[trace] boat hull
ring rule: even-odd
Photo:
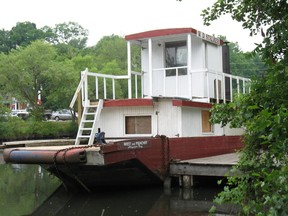
[[[162,184],[162,180],[156,174],[152,172],[144,166],[138,160],[132,159],[134,160],[125,161],[118,163],[110,165],[101,166],[93,165],[78,165],[68,166],[62,165],[58,165],[56,169],[54,165],[42,165],[42,167],[52,173],[60,179],[63,183],[65,187],[75,190],[76,189],[91,191],[96,189],[100,187],[125,187]]]
[[[242,148],[241,136],[188,137],[184,138],[170,138],[163,136],[152,138],[130,139],[110,143],[105,145],[81,146],[67,146],[57,147],[53,146],[6,149],[4,151],[4,158],[7,163],[32,164],[38,164],[40,165],[63,181],[64,185],[70,188],[83,188],[89,191],[95,188],[103,186],[125,186],[140,185],[161,184],[169,174],[169,163],[172,161],[192,159],[230,153],[234,152]]]

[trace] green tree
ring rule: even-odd
[[[95,46],[90,49],[91,54],[95,55],[96,57],[97,68],[101,71],[105,66],[105,64],[111,61],[111,60],[115,60],[121,69],[117,75],[124,74],[126,74],[127,68],[127,51],[126,44],[125,40],[121,37],[116,35],[113,35],[109,36],[104,36]],[[114,72],[112,71],[111,70],[110,74]]]
[[[35,23],[27,22],[18,22],[15,27],[13,27],[10,31],[10,38],[11,48],[16,48],[19,46],[28,46],[32,42],[39,39],[43,39],[44,36],[42,30],[37,29],[36,25]]]
[[[2,73],[6,75],[8,81],[6,84],[6,90],[10,92],[13,96],[23,100],[27,101],[32,109],[36,112],[37,114],[41,104],[38,103],[38,96],[46,80],[46,76],[50,71],[51,60],[55,58],[56,54],[55,49],[49,45],[40,41],[34,42],[26,48],[20,48],[13,50],[7,55],[2,63],[1,68]]]
[[[267,69],[264,62],[261,58],[258,53],[244,52],[239,47],[238,43],[229,43],[230,55],[230,64],[231,74],[249,78],[258,77],[263,75]]]
[[[82,55],[76,55],[72,60],[74,67],[75,70],[79,72],[79,78],[80,76],[80,71],[82,71],[88,68],[90,72],[91,71],[97,72],[96,64],[95,61],[95,57],[90,55],[80,56]]]
[[[53,63],[50,67],[50,73],[45,75],[46,80],[43,86],[42,94],[43,98],[44,107],[54,110],[64,108],[62,109],[67,109],[69,105],[74,93],[79,81],[79,72],[73,66],[73,62],[67,59],[64,61],[53,61]]]
[[[84,51],[85,53],[95,57],[94,60],[95,66],[98,70],[97,72],[101,73],[117,75],[127,75],[127,45],[125,39],[117,35],[112,35],[110,36],[105,36],[93,47],[89,48]],[[133,53],[132,66],[132,70],[139,72],[141,67],[140,48],[137,46],[132,46],[131,52]],[[123,81],[118,80],[116,84],[121,86],[116,87],[116,94],[121,98],[128,96],[128,85],[127,81]],[[108,92],[112,92],[112,85],[107,84]],[[102,88],[102,84],[103,83],[99,82],[100,87]]]
[[[8,53],[10,51],[11,47],[10,32],[3,29],[1,30],[0,31],[0,53]]]
[[[227,13],[231,15],[234,20],[241,22],[244,29],[250,29],[250,36],[260,33],[263,37],[263,43],[258,45],[257,51],[260,51],[265,59],[270,59],[275,62],[278,58],[287,61],[287,57],[288,51],[287,47],[288,35],[287,31],[288,27],[288,21],[287,23],[288,15],[287,13],[288,9],[288,4],[286,0],[269,1],[253,0],[239,0],[231,1],[217,0],[212,7],[209,7],[203,11],[202,15],[204,19],[204,24],[210,25],[212,21]]]
[[[287,0],[271,1],[250,0],[246,1],[242,0],[228,1],[218,0],[213,6],[203,11],[204,22],[208,24],[222,15],[227,13],[231,14],[232,18],[242,23],[244,28],[250,29],[251,35],[261,32],[263,37],[263,43],[259,44],[255,52],[259,52],[262,57],[269,63],[267,71],[263,77],[253,80],[251,86],[251,93],[244,96],[240,96],[232,103],[214,106],[212,110],[212,122],[224,125],[230,123],[232,127],[245,127],[245,132],[243,139],[245,146],[241,153],[239,162],[235,169],[241,170],[241,175],[237,175],[228,179],[228,185],[220,195],[217,200],[221,203],[225,202],[234,203],[242,206],[245,215],[288,215],[288,187],[286,183],[288,179],[288,157],[287,153],[288,143],[288,96],[287,92],[288,84],[287,50],[288,33],[287,29],[288,25],[288,16],[287,14],[288,4]]]
[[[285,183],[288,179],[288,159],[287,155],[288,145],[288,94],[286,90],[288,87],[288,66],[276,65],[267,71],[265,77],[259,78],[253,81],[250,94],[241,96],[233,102],[226,104],[217,105],[212,108],[212,122],[224,125],[230,124],[233,127],[241,127],[245,128],[245,133],[243,137],[244,149],[241,151],[240,160],[236,168],[242,174],[229,178],[228,185],[216,200],[221,203],[226,202],[240,205],[246,215],[288,215],[288,187]]]
[[[6,54],[10,52],[10,50],[20,46],[26,46],[30,44],[31,42],[39,39],[43,39],[45,36],[44,32],[41,30],[37,29],[36,24],[31,22],[19,22],[9,31],[4,30],[4,29],[0,30],[0,52],[6,53]]]
[[[6,79],[10,81],[5,83],[5,90],[14,96],[21,100],[28,102],[35,114],[42,116],[41,111],[44,108],[54,108],[58,106],[59,109],[63,107],[67,108],[73,94],[71,88],[77,85],[77,75],[74,70],[72,62],[68,60],[59,62],[57,59],[57,53],[54,47],[42,41],[36,41],[25,48],[20,48],[13,50],[7,55],[2,55],[0,59],[0,68],[1,74],[5,74]],[[38,97],[41,92],[42,104],[39,104]]]
[[[53,28],[46,26],[42,28],[42,31],[45,32],[46,38],[46,40],[52,43],[53,44],[64,44],[69,45],[75,48],[82,49],[86,47],[86,45],[88,38],[88,30],[83,28],[82,26],[75,22],[69,22],[67,23],[63,22],[65,23],[56,24],[54,28]]]

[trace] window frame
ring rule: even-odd
[[[188,63],[188,52],[187,41],[183,40],[179,41],[175,41],[165,42],[164,53],[164,58],[165,66],[167,68],[174,68],[172,69],[166,69],[165,75],[165,77],[177,76],[176,75],[176,68],[179,67],[187,67]],[[181,49],[184,47],[186,51],[186,54],[185,65],[181,64],[178,64],[177,59],[177,50],[181,48]],[[170,65],[168,60],[167,62],[168,57],[168,53],[167,49],[170,48],[174,48],[175,50],[174,56],[175,58],[174,62],[171,64]],[[178,76],[183,76],[188,74],[187,72],[187,68],[179,68],[178,71]]]
[[[127,114],[128,115],[124,115],[124,136],[152,136],[153,126],[152,128],[153,123],[152,114],[143,114],[139,115]],[[127,121],[126,119],[130,117],[150,117],[150,133],[127,133]]]

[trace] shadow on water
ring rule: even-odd
[[[60,182],[55,178],[51,178],[48,173],[37,166],[20,166],[4,165],[0,167],[0,216],[17,216],[21,215],[42,216],[63,216],[78,215],[84,216],[88,215],[107,216],[132,216],[136,215],[151,216],[159,216],[163,215],[168,216],[185,216],[189,215],[200,216],[208,215],[209,210],[213,204],[212,200],[217,193],[222,189],[218,188],[197,187],[192,190],[183,190],[178,188],[174,188],[168,191],[164,191],[162,187],[154,187],[122,189],[100,189],[92,194],[82,193],[73,193],[65,191],[63,186],[59,186]],[[218,215],[229,214],[234,210],[226,206],[218,206]]]
[[[104,190],[92,193],[94,194],[79,193],[69,194],[61,186],[57,191],[40,206],[31,216],[42,215],[64,216],[73,215],[86,216],[90,215],[109,216],[134,216],[138,215],[153,216],[159,216],[163,215],[168,216],[177,216],[204,216],[208,215],[209,209],[214,205],[212,201],[214,197],[220,190],[213,188],[196,188],[192,190],[173,189],[168,191],[163,192],[163,188],[136,188],[124,190]],[[229,206],[219,206],[217,215],[227,215],[231,213],[233,209]]]

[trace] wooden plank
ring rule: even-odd
[[[203,110],[201,111],[202,117],[202,131],[203,133],[207,133],[212,132],[212,128],[209,119],[210,121],[210,115],[211,115],[209,111],[210,110]]]
[[[170,163],[169,172],[170,176],[181,175],[187,175],[194,176],[192,175],[203,176],[222,176],[231,175],[234,173],[230,173],[232,166],[237,164],[237,163],[239,159],[239,155],[236,153],[232,153],[228,154],[218,155],[217,156],[201,158],[188,160],[178,161],[180,162],[174,162]]]
[[[180,161],[184,163],[187,162],[193,164],[210,164],[227,165],[236,165],[239,159],[239,154],[235,153],[228,153],[230,154],[225,154],[208,157],[195,159],[187,160]]]

